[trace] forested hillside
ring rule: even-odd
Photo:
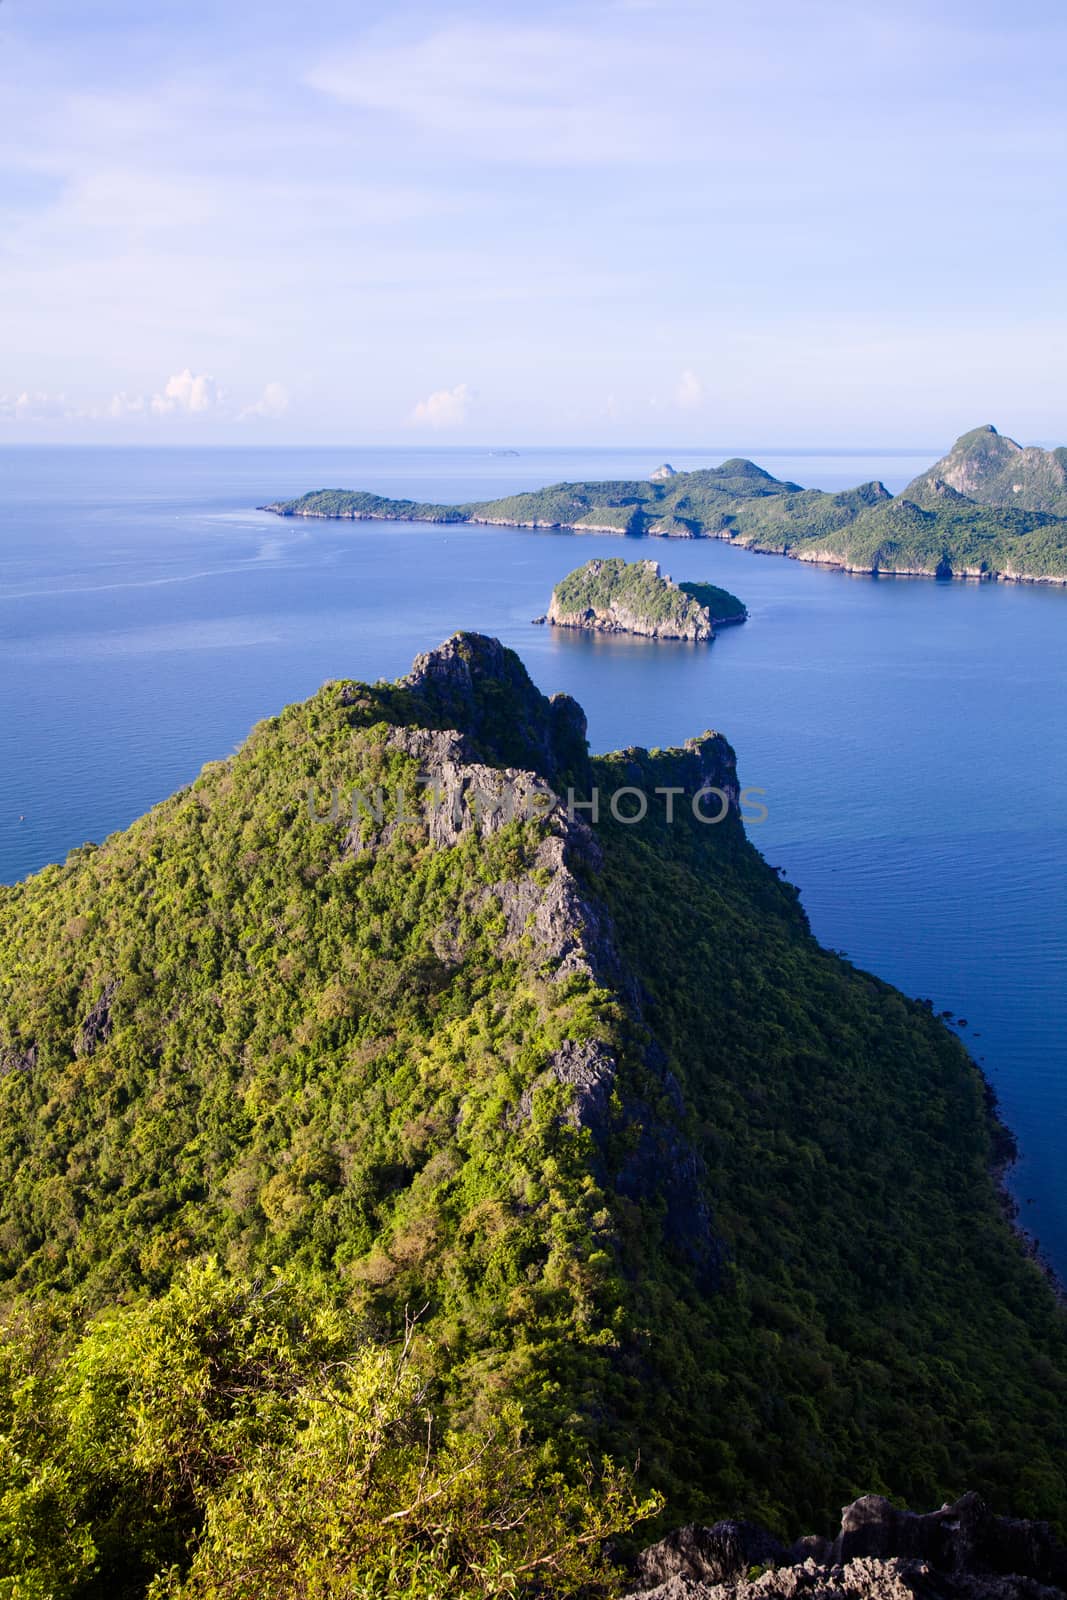
[[[340,1595],[355,1571],[371,1595],[610,1592],[599,1544],[666,1495],[666,1517],[753,1514],[785,1534],[828,1523],[843,1502],[872,1489],[926,1504],[974,1487],[1001,1509],[1067,1522],[1064,1320],[1049,1287],[1010,1231],[989,1171],[1008,1149],[976,1067],[931,1012],[816,945],[794,892],[745,840],[732,749],[712,733],[677,751],[588,757],[580,708],[539,695],[516,657],[493,640],[458,634],[396,684],[335,683],[257,727],[241,750],[128,829],[0,894],[0,1282],[6,1310],[0,1374],[0,1595],[135,1595],[173,1596]]]

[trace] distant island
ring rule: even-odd
[[[743,622],[748,615],[742,602],[727,591],[710,584],[679,583],[661,573],[659,563],[651,559],[629,563],[619,558],[593,559],[570,574],[555,586],[547,616],[536,620],[557,626],[672,640],[711,641],[717,625]]]
[[[719,537],[746,548],[860,573],[1014,582],[1067,583],[1067,449],[1024,448],[988,425],[961,436],[949,453],[894,497],[878,480],[834,494],[779,480],[749,460],[734,458],[713,469],[681,473],[665,462],[648,480],[566,483],[488,501],[448,505],[391,499],[362,491],[321,490],[261,508],[283,516],[485,524],[676,538]]]

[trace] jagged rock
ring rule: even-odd
[[[84,1019],[80,1029],[77,1044],[77,1053],[81,1055],[89,1055],[107,1041],[112,1029],[111,1003],[118,986],[116,980],[106,983],[100,995]]]
[[[11,1073],[17,1072],[28,1075],[35,1069],[38,1059],[38,1045],[34,1042],[21,1049],[13,1047],[0,1047],[0,1079]]]
[[[644,1589],[650,1589],[678,1577],[696,1579],[711,1585],[731,1582],[744,1576],[752,1566],[780,1561],[785,1553],[781,1544],[757,1525],[743,1521],[722,1521],[710,1527],[691,1525],[675,1530],[660,1542],[641,1553],[636,1564],[637,1575]]]
[[[1025,1576],[944,1575],[918,1560],[859,1558],[843,1566],[824,1566],[810,1560],[800,1566],[772,1570],[755,1579],[713,1586],[691,1578],[676,1577],[641,1596],[641,1600],[890,1600],[1061,1600],[1062,1591],[1044,1586]]]
[[[571,1106],[571,1116],[577,1125],[607,1131],[610,1097],[616,1070],[615,1058],[598,1039],[580,1041],[566,1040],[553,1055],[550,1065],[551,1072],[560,1083],[572,1086],[575,1091]]]
[[[859,1556],[888,1557],[914,1557],[940,1569],[954,1571],[987,1571],[1001,1574],[1022,1573],[1043,1583],[1067,1587],[1067,1552],[1053,1540],[1049,1526],[1043,1522],[1014,1520],[993,1514],[979,1495],[969,1492],[953,1503],[926,1515],[897,1509],[881,1496],[866,1495],[843,1510],[841,1531],[833,1547],[833,1559],[840,1564]]]
[[[569,806],[550,780],[588,770],[584,714],[568,696],[548,700],[535,689],[519,659],[494,640],[461,633],[418,659],[400,686],[432,709],[434,720],[455,719],[450,727],[403,726],[390,729],[385,744],[416,759],[422,791],[431,801],[419,812],[431,843],[446,849],[472,829],[491,834],[531,798],[544,831],[529,872],[478,891],[497,900],[504,915],[508,945],[529,940],[551,981],[582,973],[627,996],[636,1017],[642,1014],[642,993],[619,958],[613,926],[596,896],[585,887],[585,873],[601,864],[595,828]],[[652,1044],[645,1059],[666,1090],[667,1111],[627,1097],[614,1114],[637,1135],[611,1179],[620,1192],[635,1200],[657,1195],[664,1203],[666,1236],[707,1287],[717,1281],[725,1252],[714,1232],[703,1164],[679,1126],[685,1112],[678,1086],[666,1072],[661,1050]],[[604,1040],[565,1040],[508,1116],[514,1126],[530,1117],[535,1093],[553,1080],[574,1089],[567,1117],[590,1131],[602,1158],[599,1169],[606,1177],[617,1061]],[[657,783],[674,783],[687,799],[710,784],[720,788],[735,812],[738,792],[734,752],[721,736],[707,732],[664,760],[637,749],[626,752],[625,781],[652,791]],[[348,834],[344,847],[353,852],[374,847],[411,820],[372,825],[360,820]],[[509,685],[509,705],[520,707],[505,734],[493,717],[495,683]],[[444,938],[435,943],[437,958],[446,963],[461,958]],[[516,751],[530,766],[502,765],[500,748]],[[607,811],[610,797],[602,795],[598,804]],[[491,749],[497,766],[482,759]]]
[[[553,784],[571,776],[580,776],[587,768],[586,717],[579,704],[566,694],[545,697],[532,683],[519,657],[496,639],[472,633],[458,633],[433,650],[417,656],[409,674],[397,681],[444,727],[464,730],[471,750],[491,764],[529,767]]]
[[[901,1510],[879,1495],[864,1496],[843,1509],[840,1535],[832,1542],[813,1535],[801,1540],[786,1555],[770,1536],[747,1524],[721,1523],[709,1528],[684,1528],[642,1553],[635,1564],[636,1586],[628,1600],[795,1600],[929,1600],[1063,1600],[1067,1587],[1067,1550],[1055,1541],[1047,1524],[994,1515],[977,1494],[970,1493],[928,1515]],[[771,1568],[750,1580],[745,1575],[753,1565]]]
[[[650,482],[662,482],[667,481],[676,475],[676,471],[670,463],[663,463],[650,474]]]

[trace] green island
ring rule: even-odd
[[[845,1502],[868,1490],[924,1505],[975,1489],[997,1510],[1067,1525],[1067,1326],[1051,1286],[1014,1231],[995,1177],[1013,1152],[986,1083],[960,1043],[933,1011],[817,945],[797,896],[747,840],[734,751],[708,732],[680,748],[589,756],[582,710],[565,695],[547,700],[498,641],[463,633],[422,657],[398,683],[335,682],[256,727],[240,750],[122,832],[0,892],[0,1593],[36,1600],[248,1600],[619,1595],[627,1585],[615,1557],[689,1518],[753,1517],[785,1537],[829,1525]]]
[[[877,481],[834,494],[776,479],[749,460],[731,459],[717,468],[684,473],[663,464],[648,480],[562,484],[491,501],[448,506],[399,500],[348,490],[321,490],[261,508],[285,516],[487,524],[677,538],[716,537],[758,552],[773,553],[858,573],[1067,584],[1067,451],[1021,447],[989,426],[964,434],[948,454],[894,497]]]
[[[561,626],[594,631],[631,634],[660,639],[703,641],[713,639],[715,627],[746,621],[747,611],[738,597],[714,585],[701,583],[677,583],[662,574],[656,561],[627,562],[619,558],[591,560],[556,584],[546,616],[535,620]]]

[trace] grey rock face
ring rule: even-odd
[[[410,691],[439,725],[462,730],[480,758],[497,764],[529,767],[552,784],[583,770],[588,760],[585,713],[570,696],[558,694],[549,699],[533,685],[519,657],[496,639],[472,633],[458,633],[433,650],[417,656],[409,674],[397,681],[399,687]]]
[[[86,1016],[80,1029],[77,1044],[77,1054],[82,1055],[89,1055],[107,1041],[112,1029],[111,1003],[118,986],[114,980],[105,985],[100,995]]]
[[[744,1577],[752,1566],[781,1561],[785,1554],[783,1546],[757,1525],[742,1521],[722,1521],[710,1527],[690,1525],[674,1531],[658,1544],[643,1552],[637,1561],[637,1575],[644,1589],[652,1589],[674,1578],[698,1579],[709,1585],[729,1583]]]
[[[1067,1551],[1053,1539],[1047,1524],[995,1516],[973,1492],[925,1516],[895,1508],[883,1497],[868,1494],[842,1510],[841,1532],[833,1542],[812,1536],[799,1541],[786,1556],[770,1537],[748,1524],[720,1523],[711,1528],[683,1528],[638,1557],[632,1600],[795,1600],[953,1600],[1062,1600],[1067,1590]],[[746,1575],[752,1565],[770,1568],[751,1580]]]
[[[39,1053],[37,1043],[32,1043],[22,1049],[11,1047],[0,1047],[0,1078],[15,1072],[27,1075],[33,1072],[37,1065]]]

